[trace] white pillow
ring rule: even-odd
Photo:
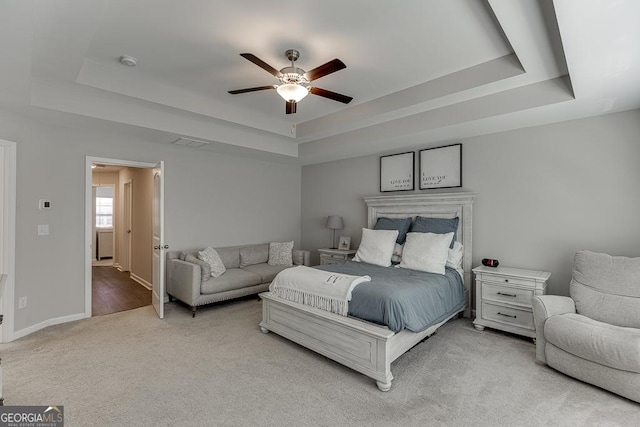
[[[292,254],[294,243],[293,241],[289,242],[271,242],[269,246],[268,264],[276,266],[293,266],[292,258]]]
[[[402,260],[398,267],[445,275],[445,265],[447,260],[449,247],[455,233],[451,232],[446,234],[424,233],[408,233],[406,241],[404,245]]]
[[[198,258],[210,265],[211,271],[211,276],[215,278],[220,276],[225,273],[226,269],[219,255],[216,250],[208,246],[204,251],[199,251]]]
[[[463,249],[463,245],[458,241],[454,242],[454,247],[448,250],[448,255],[446,263],[446,266],[451,268],[458,269],[462,269]]]
[[[374,230],[362,228],[362,239],[356,254],[353,259],[354,261],[367,263],[387,267],[391,265],[391,260],[399,230]]]

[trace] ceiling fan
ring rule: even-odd
[[[291,114],[296,113],[296,109],[297,103],[310,93],[347,104],[354,98],[348,96],[309,85],[310,82],[327,75],[347,67],[340,59],[334,59],[307,72],[304,70],[295,66],[294,62],[299,58],[299,51],[292,49],[285,51],[285,55],[291,62],[291,66],[283,68],[279,71],[266,63],[254,55],[249,53],[240,53],[241,56],[262,68],[277,78],[282,83],[279,85],[270,85],[229,91],[230,94],[238,94],[263,90],[276,89],[278,93],[286,102],[286,114]]]

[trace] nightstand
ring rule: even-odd
[[[536,335],[531,302],[533,296],[546,294],[547,281],[552,276],[550,272],[529,270],[506,267],[495,268],[483,266],[479,266],[471,270],[475,273],[476,311],[476,317],[473,323],[476,329],[482,331],[486,327],[497,329],[521,335],[535,339]]]
[[[325,265],[345,262],[353,258],[353,257],[357,251],[355,250],[345,250],[324,248],[318,250],[320,254],[320,265]]]

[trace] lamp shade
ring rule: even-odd
[[[308,90],[306,87],[296,84],[283,84],[278,86],[276,90],[281,97],[286,101],[293,101],[298,102],[304,98],[308,94]]]
[[[326,224],[326,228],[333,229],[342,229],[343,227],[343,218],[340,216],[328,216]]]

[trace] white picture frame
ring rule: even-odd
[[[346,236],[340,236],[338,248],[340,250],[350,250],[350,246],[351,238]]]
[[[419,150],[419,171],[420,175],[419,182],[419,190],[442,188],[462,187],[462,157],[461,153],[462,147],[461,143],[445,146]]]
[[[380,192],[407,191],[411,191],[415,189],[414,179],[415,165],[415,152],[406,152],[397,154],[382,156],[380,158]]]

